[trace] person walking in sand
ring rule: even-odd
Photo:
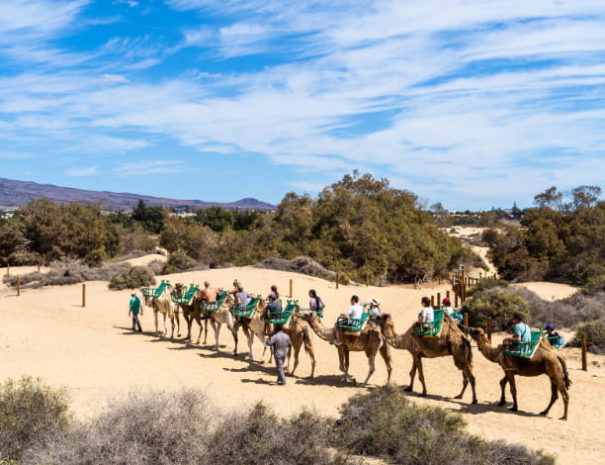
[[[286,385],[286,380],[284,368],[284,361],[287,355],[288,349],[292,346],[292,342],[288,334],[283,331],[283,325],[279,324],[276,324],[273,336],[267,339],[265,345],[273,348],[274,355],[277,371],[278,378],[277,385]]]
[[[139,298],[136,293],[132,293],[131,298],[129,304],[129,316],[132,316],[132,330],[135,331],[142,332],[141,325],[138,316],[140,312],[141,317],[143,314],[141,302]]]

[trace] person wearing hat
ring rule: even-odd
[[[381,313],[380,307],[380,303],[377,298],[373,298],[370,302],[364,303],[363,308],[370,307],[367,311],[369,315],[373,316],[378,315]]]
[[[560,346],[564,344],[564,338],[557,332],[554,324],[550,323],[545,326],[545,330],[546,334],[545,335],[547,339],[551,345],[556,346]]]
[[[129,304],[129,316],[132,316],[132,330],[135,331],[142,332],[141,324],[138,317],[139,313],[143,315],[142,307],[141,302],[138,296],[133,291]]]
[[[442,304],[442,308],[451,318],[454,312],[454,309],[449,298],[447,298],[447,297],[443,299]]]
[[[277,296],[273,293],[271,293],[268,297],[268,298],[269,303],[265,306],[267,314],[272,313],[281,313],[283,310],[281,302],[277,300]]]

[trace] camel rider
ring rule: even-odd
[[[201,296],[203,304],[203,308],[208,310],[209,309],[213,310],[216,309],[216,303],[218,294],[218,290],[212,287],[208,281],[204,281],[204,288],[201,293]]]
[[[555,330],[555,324],[550,323],[545,326],[545,335],[548,341],[553,345],[558,346],[562,346],[565,342],[563,336]]]
[[[442,304],[442,309],[445,311],[448,316],[452,317],[454,313],[454,309],[449,298],[447,298],[447,297],[443,299]]]
[[[381,312],[380,307],[380,303],[377,298],[376,300],[375,298],[368,302],[363,304],[364,309],[367,307],[369,307],[367,311],[371,317],[372,316],[379,315]]]
[[[421,300],[422,309],[419,314],[417,322],[422,324],[434,322],[434,310],[428,297],[423,297]]]
[[[277,385],[286,385],[286,379],[284,369],[284,361],[287,355],[289,349],[292,345],[292,342],[288,334],[284,333],[282,324],[276,324],[273,336],[267,339],[264,345],[273,347],[275,361],[278,374],[278,378]]]
[[[317,294],[316,290],[310,289],[308,294],[310,299],[309,304],[309,309],[315,312],[319,318],[323,318],[323,311],[325,306],[321,298]]]
[[[129,316],[133,315],[132,316],[132,330],[135,331],[142,332],[141,324],[138,317],[139,313],[142,317],[143,311],[140,299],[136,294],[132,292],[131,297],[129,304]]]
[[[244,291],[244,287],[241,283],[237,283],[237,288],[235,293],[235,297],[237,301],[237,305],[241,308],[245,308],[250,302],[252,298],[252,295]]]
[[[279,300],[280,296],[278,289],[276,285],[272,285],[270,289],[271,291],[268,297],[267,296],[267,300],[270,300],[270,298],[269,298],[271,294],[275,295],[275,300]]]
[[[501,342],[504,344],[508,344],[522,342],[531,342],[531,331],[529,326],[525,323],[524,323],[522,315],[515,313],[512,318],[511,321],[513,325],[513,336],[506,338]]]
[[[265,307],[267,315],[269,313],[282,313],[283,309],[281,302],[277,301],[277,296],[273,293],[269,294],[268,299],[269,303]]]
[[[342,313],[339,317],[336,323],[335,328],[335,340],[330,342],[333,344],[338,345],[342,344],[343,336],[343,331],[339,327],[339,323],[343,321],[348,321],[349,323],[353,320],[357,320],[361,319],[363,312],[363,307],[359,303],[359,298],[357,295],[353,295],[350,300],[351,305],[346,313]]]

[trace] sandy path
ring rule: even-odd
[[[156,388],[172,390],[184,386],[196,386],[205,389],[225,408],[237,408],[262,399],[284,413],[293,412],[304,406],[329,414],[335,414],[338,408],[348,397],[363,389],[342,385],[335,349],[314,336],[313,342],[317,358],[316,379],[312,381],[302,378],[292,379],[287,387],[278,387],[272,384],[275,377],[273,367],[248,363],[229,354],[233,346],[231,336],[224,330],[221,335],[222,351],[217,354],[208,347],[198,347],[159,339],[150,333],[134,334],[130,332],[127,311],[129,291],[112,292],[101,282],[88,283],[88,307],[80,308],[80,285],[24,291],[21,297],[3,294],[0,298],[0,310],[3,320],[0,330],[0,379],[27,374],[40,376],[54,385],[65,385],[70,389],[76,415],[85,417],[103,410],[106,399],[122,395],[129,390]],[[601,438],[605,427],[605,410],[601,401],[605,390],[605,368],[592,366],[587,374],[579,370],[580,364],[576,350],[568,349],[562,351],[568,359],[572,380],[570,420],[564,423],[555,419],[562,414],[562,403],[556,403],[548,419],[537,416],[549,400],[549,383],[546,377],[519,379],[518,386],[521,414],[512,414],[494,405],[499,396],[500,369],[475,352],[475,371],[480,405],[470,406],[470,392],[463,401],[451,399],[461,387],[461,376],[449,357],[425,361],[425,371],[430,396],[426,399],[410,396],[416,402],[438,406],[463,413],[471,432],[492,439],[501,439],[556,453],[561,463],[590,464],[605,463],[605,447]],[[270,284],[276,283],[286,294],[289,279],[294,278],[294,295],[304,301],[308,288],[315,288],[329,306],[325,321],[330,323],[339,311],[345,307],[351,294],[358,293],[363,301],[376,297],[381,300],[383,309],[394,314],[398,330],[403,330],[418,312],[418,300],[426,291],[410,289],[343,286],[338,290],[326,281],[297,274],[249,268],[192,272],[170,277],[173,281],[198,282],[209,279],[216,285],[228,287],[234,278],[239,278],[250,291],[266,293]],[[411,360],[409,354],[393,349],[394,381],[401,386],[407,384]],[[354,352],[352,356],[353,374],[357,379],[363,379],[368,369],[364,354]],[[379,358],[372,384],[381,384],[387,379],[384,364]],[[302,353],[298,376],[308,376],[310,369],[309,359]],[[147,308],[142,320],[145,331],[152,330],[153,314]],[[260,357],[262,347],[255,342],[256,358]],[[605,358],[591,357],[604,365]]]

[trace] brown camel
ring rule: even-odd
[[[178,304],[183,312],[183,316],[187,324],[187,336],[185,337],[185,341],[191,341],[192,337],[191,333],[193,321],[197,322],[199,326],[199,332],[196,344],[200,344],[202,331],[204,331],[204,346],[207,342],[208,324],[208,318],[202,324],[202,317],[206,316],[205,313],[196,296],[192,300],[190,304]]]
[[[569,397],[568,390],[571,384],[567,369],[566,363],[563,358],[559,356],[547,342],[541,341],[539,346],[532,358],[510,356],[506,356],[499,347],[493,347],[483,329],[479,328],[472,328],[469,333],[477,343],[480,351],[487,359],[501,366],[505,376],[500,380],[501,392],[501,398],[498,405],[502,406],[506,405],[505,394],[506,383],[510,383],[510,388],[513,399],[513,405],[509,410],[518,412],[517,394],[516,389],[515,374],[522,376],[537,376],[545,374],[551,379],[551,399],[546,409],[539,414],[546,415],[558,398],[559,391],[564,403],[564,413],[561,419],[567,420]]]
[[[355,384],[355,379],[349,376],[349,353],[352,351],[364,351],[368,359],[369,367],[369,372],[363,384],[365,386],[375,371],[375,361],[376,355],[379,351],[384,360],[387,368],[388,376],[387,382],[390,381],[392,371],[390,351],[385,339],[381,334],[379,329],[369,322],[364,329],[356,335],[345,333],[343,341],[340,345],[336,346],[338,351],[340,365],[340,369],[344,374],[345,382],[353,381]],[[314,311],[301,313],[302,318],[309,323],[314,332],[322,339],[330,342],[335,339],[335,328],[325,328],[320,319]]]
[[[235,355],[237,350],[238,337],[233,316],[230,309],[232,304],[232,297],[228,295],[226,299],[218,309],[210,311],[205,310],[201,291],[196,294],[193,302],[194,313],[196,320],[200,326],[200,337],[202,332],[201,323],[201,318],[204,317],[209,321],[213,329],[215,336],[215,342],[214,349],[218,351],[219,349],[219,342],[220,332],[223,324],[226,324],[233,336],[235,349],[234,350]],[[200,338],[198,335],[198,344]],[[204,340],[206,342],[206,334]],[[206,333],[207,331],[207,324],[206,326]]]
[[[258,299],[258,301],[254,311],[250,317],[239,317],[235,318],[234,331],[235,342],[234,355],[237,355],[237,346],[238,344],[237,333],[240,327],[241,327],[247,339],[249,351],[249,360],[254,361],[252,348],[255,335],[260,340],[264,347],[263,354],[261,358],[261,363],[264,363],[264,355],[266,351],[265,338],[270,332],[271,325],[267,324],[265,318],[265,305],[262,299]],[[230,301],[231,310],[234,311],[236,306],[238,305],[237,301],[234,299]]]
[[[310,335],[310,330],[308,324],[302,319],[300,314],[296,313],[293,313],[287,325],[283,329],[284,332],[289,335],[292,342],[292,345],[288,351],[288,355],[286,365],[286,371],[293,377],[299,363],[299,355],[301,347],[304,345],[305,350],[311,359],[311,373],[310,378],[313,378],[316,364],[312,342]],[[292,352],[294,353],[294,363],[291,373],[289,369]]]
[[[382,314],[372,318],[380,325],[383,334],[390,345],[397,349],[404,349],[409,351],[413,358],[413,364],[410,373],[410,384],[406,391],[412,392],[416,372],[417,370],[423,389],[422,395],[426,395],[427,391],[423,371],[422,358],[434,358],[452,355],[456,367],[462,371],[463,377],[462,391],[454,398],[461,399],[469,383],[472,389],[472,403],[477,404],[475,384],[475,378],[472,372],[472,353],[470,341],[451,318],[445,315],[441,330],[437,335],[417,337],[413,335],[413,325],[405,333],[400,335],[395,332],[393,320],[391,314]]]

